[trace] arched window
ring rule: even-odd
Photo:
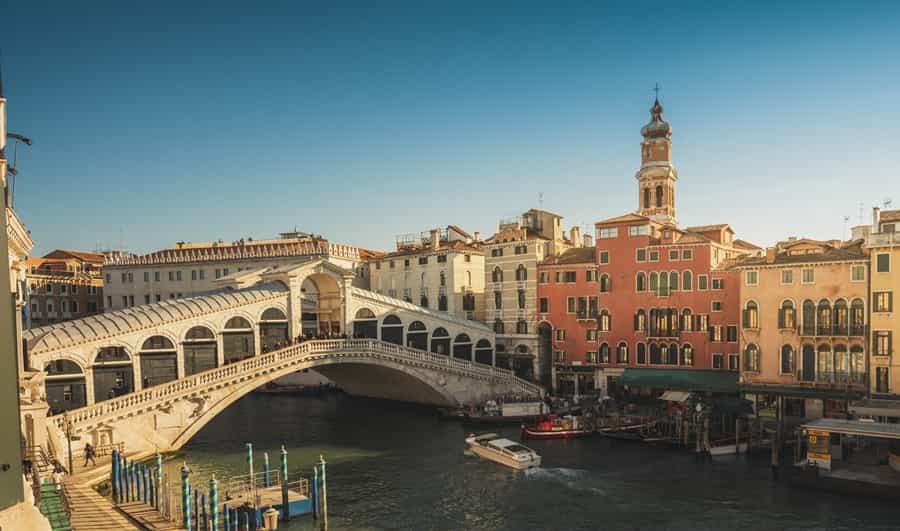
[[[502,308],[502,292],[498,290],[499,291],[494,291],[494,306],[497,310]]]
[[[802,346],[802,363],[800,373],[800,380],[810,382],[815,380],[816,362],[816,353],[813,345],[807,343]]]
[[[175,345],[167,338],[165,336],[157,335],[158,336],[153,336],[144,341],[141,348],[141,351],[154,350],[164,350],[166,351],[175,350]]]
[[[527,280],[527,271],[526,267],[522,264],[517,265],[516,274],[516,280],[519,281],[523,281]]]
[[[610,348],[608,344],[604,342],[600,345],[598,353],[599,363],[611,363],[610,356]]]
[[[650,364],[654,364],[658,365],[663,363],[663,349],[665,348],[665,344],[661,347],[659,343],[650,343]]]
[[[791,345],[786,344],[781,347],[781,366],[780,370],[781,374],[786,374],[788,375],[793,374],[796,370],[796,353],[794,349]]]
[[[678,365],[679,357],[679,348],[677,344],[673,343],[669,345],[667,360],[667,364],[672,365]]]
[[[850,348],[850,381],[854,384],[865,384],[865,357],[863,347],[859,345],[852,345]]]
[[[472,356],[472,343],[470,338],[467,334],[461,333],[455,337],[453,347],[453,353],[454,357],[459,359],[470,360]]]
[[[647,360],[646,343],[637,343],[636,348],[636,363],[641,365],[647,364]]]
[[[661,272],[659,278],[659,288],[657,294],[659,296],[669,296],[669,281],[668,283],[669,276],[666,272]]]
[[[381,340],[398,345],[404,345],[404,328],[401,319],[397,316],[393,314],[389,314],[383,318],[381,326]]]
[[[617,345],[616,354],[616,363],[623,364],[628,363],[628,350],[626,342],[621,342]]]
[[[609,311],[603,308],[600,312],[597,318],[598,324],[598,330],[606,332],[611,330],[611,316]]]
[[[758,304],[754,301],[750,300],[745,305],[743,316],[743,327],[749,329],[759,329],[759,315]]]
[[[671,291],[677,291],[679,288],[679,273],[674,271],[669,273],[669,286]]]
[[[657,207],[662,207],[663,205],[663,187],[660,185],[658,185],[655,190],[656,206]]]
[[[495,282],[502,282],[503,280],[503,274],[502,269],[498,266],[497,266],[493,269],[492,274],[492,281]]]
[[[682,272],[682,291],[688,291],[692,290],[692,272],[687,270]]]
[[[160,334],[149,338],[143,342],[139,356],[141,371],[141,388],[144,389],[178,379],[177,356],[175,346],[172,341]]]
[[[684,366],[694,366],[694,353],[692,345],[688,344],[683,344],[681,348],[681,355],[680,364]]]
[[[849,336],[849,308],[846,300],[842,299],[838,299],[834,305],[833,312],[833,334],[837,336]]]
[[[48,376],[78,375],[82,375],[83,372],[79,365],[70,360],[62,359],[58,359],[46,363],[44,369]]]
[[[475,361],[482,364],[489,365],[493,365],[493,348],[490,341],[486,339],[480,339],[475,346]]]
[[[814,336],[815,334],[816,310],[814,302],[808,299],[802,303],[802,335],[809,336]]]
[[[842,343],[834,344],[834,382],[839,384],[846,385],[850,383],[850,358],[847,351],[847,346]]]
[[[252,329],[251,323],[244,318],[239,316],[236,316],[229,319],[226,323],[224,329],[236,329],[241,330]]]
[[[856,298],[851,302],[850,311],[850,336],[864,336],[865,320],[865,306],[862,299]]]
[[[649,290],[653,293],[658,295],[659,287],[659,280],[657,272],[651,272],[649,276]]]
[[[261,317],[261,321],[283,321],[287,320],[285,313],[281,310],[277,308],[269,308],[263,312]]]
[[[816,382],[833,382],[834,372],[834,360],[831,348],[828,344],[820,344],[817,349],[817,353]]]
[[[744,370],[750,372],[760,372],[760,352],[758,347],[755,343],[750,343],[745,347],[744,354]]]
[[[517,321],[517,323],[516,330],[517,328],[517,334],[527,334],[528,332],[528,328],[527,321],[521,319]]]
[[[385,317],[382,322],[383,325],[402,325],[402,321],[396,315],[390,314]]]
[[[635,313],[634,326],[634,330],[638,331],[647,332],[647,319],[645,310],[640,309]]]
[[[600,292],[611,292],[611,278],[609,274],[605,273],[600,276]]]
[[[96,364],[107,363],[113,363],[130,362],[131,359],[124,347],[118,346],[111,346],[109,347],[103,347],[99,349],[94,361]]]
[[[832,315],[831,306],[828,300],[822,298],[818,304],[816,313],[817,335],[824,336],[831,335],[831,327]]]
[[[693,318],[691,310],[685,307],[682,312],[681,318],[680,329],[682,331],[691,331],[693,328]]]
[[[408,333],[417,333],[426,332],[427,334],[427,329],[424,323],[420,321],[413,321],[408,328]]]
[[[376,319],[375,315],[370,309],[366,308],[362,308],[357,311],[355,315],[355,319]]]
[[[643,204],[645,209],[651,208],[651,192],[650,188],[644,188],[643,191]]]
[[[526,293],[524,289],[520,289],[517,294],[517,298],[518,306],[519,309],[525,309],[526,305]]]
[[[789,300],[784,300],[779,310],[779,329],[794,329],[796,326],[796,321],[795,310],[793,302]]]
[[[636,292],[643,292],[647,290],[647,280],[645,272],[638,272],[636,275]]]
[[[495,319],[493,327],[495,333],[498,334],[504,334],[504,322],[500,319]]]
[[[448,331],[441,327],[439,327],[432,332],[431,343],[431,352],[449,356],[450,350],[450,337]]]

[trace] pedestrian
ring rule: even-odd
[[[90,443],[86,443],[84,450],[84,457],[85,459],[84,466],[87,467],[89,460],[96,467],[95,454],[94,447]]]

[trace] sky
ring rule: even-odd
[[[897,161],[900,127],[900,2],[396,2],[103,2],[0,1],[0,48],[10,130],[33,138],[33,147],[18,149],[15,208],[36,240],[35,257],[55,249],[124,248],[141,254],[183,241],[273,237],[296,227],[340,243],[391,250],[396,235],[452,224],[490,236],[499,220],[541,206],[592,232],[593,222],[636,210],[641,127],[648,122],[656,82],[673,134],[673,160],[679,172],[676,197],[680,225],[730,223],[738,237],[765,246],[791,235],[824,239],[850,236],[847,227],[871,220],[871,208],[891,197],[900,209],[900,175]]]

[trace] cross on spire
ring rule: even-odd
[[[658,97],[660,88],[658,82],[657,82],[654,87],[653,90],[655,93],[655,99],[658,100]]]

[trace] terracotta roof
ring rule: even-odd
[[[690,227],[686,227],[684,230],[691,232],[705,232],[716,231],[721,230],[726,228],[734,232],[731,228],[729,224],[715,224],[713,225],[696,226]]]
[[[596,222],[595,225],[624,222],[633,221],[651,221],[650,218],[634,213],[627,213],[629,214],[622,215],[604,220]]]
[[[54,259],[58,259],[62,257],[54,256],[55,255],[63,254],[86,261],[98,263],[102,263],[104,260],[104,254],[82,251],[63,249],[58,249],[45,254],[43,258]]]
[[[895,210],[891,210],[881,211],[880,216],[880,222],[889,222],[900,221],[900,208]]]
[[[558,265],[581,264],[588,263],[593,264],[595,261],[595,247],[577,247],[571,248],[558,255],[551,256],[542,261],[540,265]]]
[[[696,232],[688,231],[690,232],[684,232],[681,237],[675,240],[674,244],[703,243],[709,243],[714,241],[700,233]]]
[[[761,250],[762,248],[756,245],[741,239],[735,239],[733,242],[733,246],[740,249],[753,250]]]
[[[436,251],[429,246],[409,248],[386,253],[378,258],[390,258],[448,251],[467,252],[475,254],[484,254],[483,250],[476,246],[459,241],[448,243],[442,242]]]
[[[867,259],[867,255],[863,247],[862,240],[856,240],[842,247],[829,247],[822,252],[805,254],[796,254],[792,255],[785,252],[778,252],[772,261],[767,260],[767,256],[751,256],[737,259],[730,267],[741,268],[751,266],[815,263],[839,261],[854,261]],[[821,242],[815,242],[824,245],[828,245]]]

